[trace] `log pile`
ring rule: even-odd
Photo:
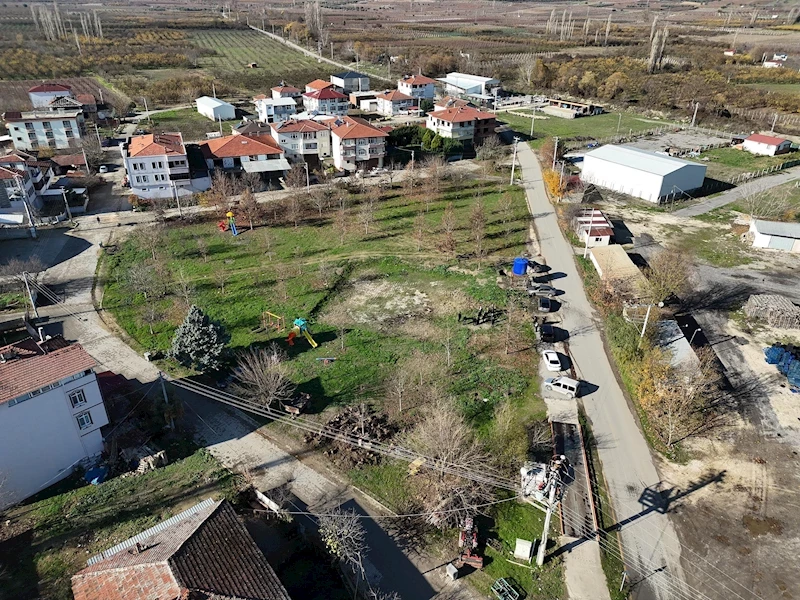
[[[364,404],[345,408],[329,420],[325,427],[330,430],[366,440],[384,442],[391,438],[395,432],[388,422],[386,415],[376,413]],[[314,447],[325,446],[323,454],[341,466],[348,468],[377,463],[380,455],[369,450],[367,441],[364,447],[359,447],[327,438],[316,434],[308,433],[304,438],[305,443]]]

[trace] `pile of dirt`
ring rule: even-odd
[[[339,306],[331,307],[330,314],[325,316],[325,321],[345,320],[350,323],[366,325],[371,324],[383,325],[402,322],[415,317],[430,314],[432,310],[429,295],[414,286],[382,280],[361,280],[353,283],[344,295]]]
[[[378,414],[364,404],[357,406],[348,406],[329,420],[326,424],[326,429],[366,440],[382,442],[386,441],[394,435],[395,430],[389,423],[386,414]],[[381,456],[377,453],[369,450],[369,443],[365,442],[364,447],[360,448],[343,442],[339,442],[323,436],[309,433],[304,436],[305,443],[311,447],[323,447],[323,454],[339,466],[349,469],[368,464],[376,464]]]

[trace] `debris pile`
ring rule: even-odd
[[[388,423],[387,415],[377,414],[364,404],[356,406],[349,406],[330,419],[324,428],[333,432],[339,432],[365,440],[362,446],[358,447],[342,442],[331,440],[329,445],[323,451],[324,455],[336,462],[350,468],[367,464],[377,464],[380,455],[370,450],[370,441],[384,442],[393,436],[394,430]],[[303,438],[306,444],[314,446],[320,446],[329,440],[321,435],[309,433]]]
[[[764,321],[772,327],[788,329],[795,329],[800,328],[800,308],[785,297],[780,295],[766,294],[752,295],[744,305],[744,312],[748,317],[760,319]]]
[[[775,365],[779,372],[787,377],[791,392],[800,393],[800,348],[792,345],[774,344],[773,346],[764,349],[766,363]]]

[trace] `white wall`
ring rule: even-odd
[[[706,166],[698,164],[696,165],[687,165],[677,170],[670,173],[663,177],[660,193],[660,197],[664,197],[674,193],[679,195],[683,192],[689,192],[702,187],[705,178]]]
[[[95,373],[91,374],[12,406],[7,403],[0,404],[0,477],[4,478],[3,492],[0,496],[0,508],[20,501],[69,475],[80,462],[100,454],[103,448],[100,428],[109,422],[96,379]],[[87,401],[84,405],[73,408],[66,394],[79,388],[83,389]],[[93,425],[81,431],[76,420],[76,415],[89,411]]]
[[[581,179],[585,182],[643,199],[652,202],[657,203],[661,194],[663,178],[657,175],[638,170],[587,154],[584,159]]]
[[[29,139],[28,129],[25,122],[14,122],[7,124],[14,145],[17,150],[27,151],[51,147],[58,149],[64,149],[76,146],[81,137],[81,128],[83,121],[82,117],[73,117],[54,113],[52,119],[42,120],[33,120],[29,121],[33,126],[34,139],[38,145],[34,146],[33,141]],[[45,123],[49,123],[50,129],[45,128]],[[68,122],[70,126],[65,128],[64,122]],[[48,132],[52,134],[52,138],[47,137]],[[68,131],[72,133],[72,137],[68,136]],[[50,146],[50,142],[54,142],[54,146]]]
[[[743,149],[754,154],[761,155],[774,156],[778,153],[786,150],[790,143],[788,143],[778,146],[757,142],[753,140],[745,140],[742,145]]]
[[[198,113],[214,121],[221,119],[222,120],[230,120],[235,119],[235,109],[232,105],[226,104],[218,106],[212,106],[198,100],[197,107]]]

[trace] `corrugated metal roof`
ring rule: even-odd
[[[232,105],[217,98],[210,97],[206,96],[198,97],[195,102],[199,105],[201,104],[213,107],[228,106],[232,106]]]
[[[757,231],[762,234],[773,236],[800,239],[800,223],[790,223],[758,220],[754,220],[754,225]]]
[[[638,148],[608,144],[587,152],[585,158],[591,157],[623,165],[628,167],[662,176],[669,174],[687,166],[701,167],[705,169],[705,165],[669,156],[646,151]]]

